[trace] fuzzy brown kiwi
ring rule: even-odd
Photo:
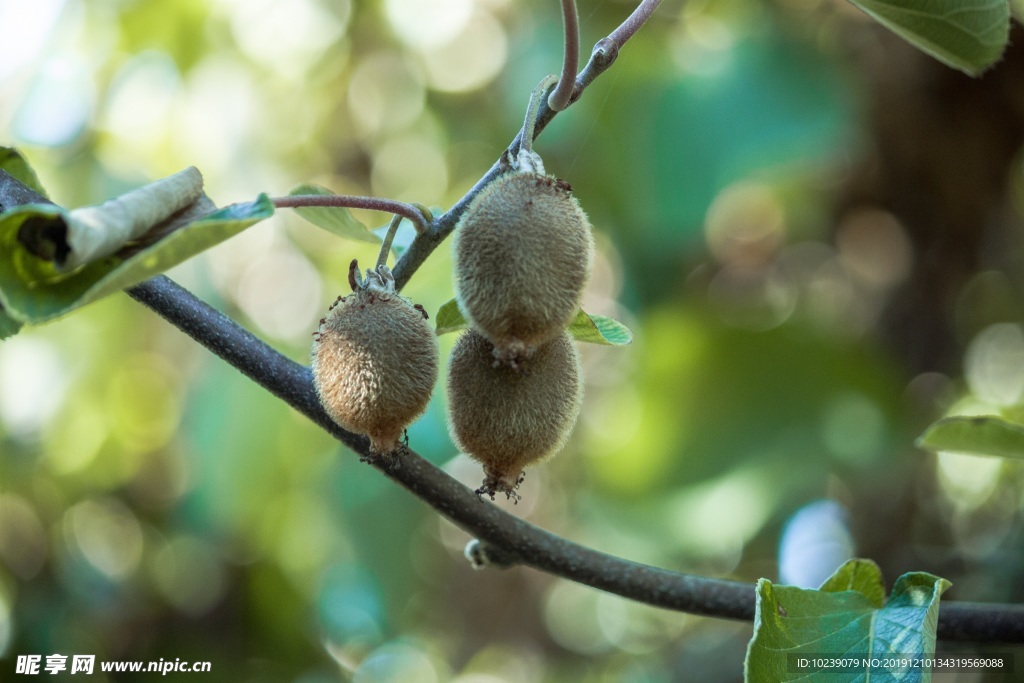
[[[379,265],[376,271],[368,271],[365,282],[360,276],[357,261],[352,261],[348,278],[354,293],[336,299],[314,334],[311,356],[314,385],[323,407],[333,420],[349,431],[368,435],[373,453],[384,455],[397,451],[405,428],[426,410],[438,373],[439,354],[435,336],[424,311],[396,293],[393,277],[386,265]]]
[[[449,360],[447,385],[449,430],[458,448],[484,465],[485,480],[477,493],[491,495],[502,492],[513,498],[525,466],[539,463],[561,449],[573,428],[581,407],[583,390],[578,352],[569,334],[564,332],[538,347],[533,355],[516,368],[494,362],[493,347],[489,340],[471,329],[458,338]]]
[[[523,169],[512,171],[500,176],[474,197],[461,218],[453,238],[456,295],[460,308],[473,328],[492,342],[497,359],[513,363],[531,356],[539,346],[557,337],[566,327],[577,312],[594,261],[594,243],[590,223],[567,183],[543,173],[542,167],[524,165]]]

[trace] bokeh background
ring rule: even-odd
[[[528,475],[514,513],[568,538],[631,559],[707,575],[815,586],[851,555],[878,561],[890,583],[904,571],[927,570],[954,581],[949,599],[1024,601],[1024,467],[1010,461],[916,451],[912,441],[930,421],[950,412],[1024,415],[1024,176],[1024,53],[1016,45],[986,77],[974,81],[923,56],[840,0],[667,0],[615,63],[537,142],[549,171],[570,181],[595,225],[600,253],[584,307],[626,322],[637,336],[629,348],[584,347],[586,389],[583,413],[565,453]],[[213,681],[378,682],[739,681],[751,625],[653,609],[523,568],[474,573],[461,554],[468,537],[281,403],[126,296],[119,295],[0,343],[0,680],[11,678],[17,654],[93,654],[104,660],[210,660],[213,672],[178,676]],[[561,64],[559,3],[547,0],[0,0],[0,143],[21,148],[57,203],[89,204],[195,164],[218,205],[281,193],[302,182],[448,208],[483,174],[517,132],[531,87]],[[307,362],[310,334],[330,301],[345,289],[346,263],[375,257],[373,245],[343,241],[284,211],[173,271],[170,275],[295,360]],[[409,430],[413,448],[473,487],[482,479],[479,467],[457,453],[446,434],[443,379],[427,414]],[[432,312],[453,296],[449,250],[440,248],[404,291]],[[633,10],[630,1],[580,0],[584,52]],[[369,225],[386,225],[386,215],[356,212]]]

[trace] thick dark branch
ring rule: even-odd
[[[330,432],[349,447],[356,450],[367,447],[368,441],[359,436],[340,430],[323,410],[312,386],[312,376],[309,368],[289,360],[226,316],[199,299],[165,276],[158,276],[125,291],[133,298],[155,311],[176,327],[250,378]]]
[[[750,619],[753,615],[753,586],[742,583],[692,576],[635,563],[585,548],[536,527],[480,499],[473,491],[412,452],[396,468],[387,462],[375,462],[375,466],[467,532],[499,550],[506,561],[525,564],[570,579],[654,605],[695,613],[727,618]],[[369,443],[364,437],[343,430],[324,413],[315,393],[309,368],[288,359],[248,331],[163,275],[126,290],[130,296],[153,310],[240,371],[322,427],[360,455],[369,455]]]
[[[749,585],[682,574],[627,561],[582,547],[531,525],[479,499],[470,490],[411,452],[397,469],[382,464],[377,466],[387,475],[479,540],[506,564],[519,563],[651,605],[721,618],[751,619],[754,611],[754,588]],[[162,275],[127,290],[129,294],[304,415],[359,454],[368,454],[369,440],[341,429],[325,414],[315,394],[309,369],[288,359],[225,316]],[[1024,643],[1024,606],[945,602],[940,607],[938,634],[941,639],[972,642]],[[6,208],[23,203],[47,201],[8,175],[0,171],[0,195]]]
[[[504,562],[524,564],[558,576],[659,607],[722,618],[752,619],[754,611],[754,586],[743,583],[699,577],[647,566],[594,551],[544,531],[479,499],[471,490],[412,452],[396,468],[384,462],[375,466],[464,530],[496,549]],[[328,418],[317,401],[309,369],[286,358],[259,339],[164,276],[160,276],[128,290],[131,295],[306,416],[361,455],[368,454],[368,440],[341,429]],[[941,639],[977,642],[1024,642],[1024,606],[942,602],[937,633]]]

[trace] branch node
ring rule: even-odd
[[[519,563],[510,552],[477,539],[471,539],[465,547],[464,555],[474,570],[481,571],[489,568],[506,569]]]

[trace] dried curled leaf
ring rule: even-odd
[[[166,225],[185,214],[185,219],[213,211],[216,207],[203,194],[203,178],[194,166],[173,175],[159,180],[101,204],[68,211],[52,205],[28,204],[12,209],[7,219],[18,222],[17,240],[34,256],[52,262],[60,272],[67,272],[112,254],[154,232],[160,235],[170,232],[176,225]]]
[[[136,207],[135,218],[120,216],[122,223],[134,222],[136,234],[107,255],[98,256],[69,272],[57,262],[62,252],[66,258],[74,246],[68,244],[68,216],[74,213],[55,205],[16,177],[0,169],[0,196],[33,203],[12,206],[0,215],[0,338],[13,334],[22,323],[38,323],[57,317],[106,295],[130,286],[162,272],[273,214],[273,205],[264,194],[254,201],[217,209],[201,192],[194,201],[176,210],[194,191],[195,174],[186,172],[189,189],[178,181],[158,187],[146,186],[130,201],[103,210],[92,215],[131,211],[133,203],[146,203],[147,198],[161,208],[149,206]],[[92,254],[97,254],[121,241],[110,238],[106,247]],[[159,222],[147,226],[151,218]],[[42,259],[40,252],[52,256]]]

